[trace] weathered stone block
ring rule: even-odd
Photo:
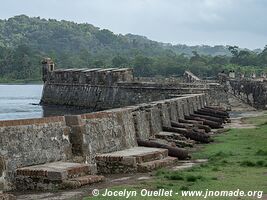
[[[146,111],[142,110],[138,109],[140,110],[138,110],[134,112],[133,113],[135,128],[136,132],[136,136],[141,139],[148,139],[150,136],[150,125],[148,120]]]
[[[175,100],[171,100],[173,101],[169,101],[168,107],[169,105],[169,111],[171,120],[175,121],[179,121],[178,120],[177,105]]]
[[[90,158],[90,155],[93,156],[97,153],[104,153],[116,151],[125,149],[130,148],[134,146],[137,146],[135,129],[133,117],[130,109],[118,109],[105,112],[93,113],[84,117],[85,127],[86,129],[84,137],[84,143],[88,146],[87,150],[88,162],[93,162],[94,157]]]
[[[181,99],[177,99],[176,102],[177,106],[177,110],[178,118],[183,119],[184,119],[184,116],[183,103]]]
[[[5,167],[4,169],[5,173],[2,173],[2,177],[0,182],[4,183],[4,189],[10,189],[15,186],[13,185],[15,178],[15,172],[18,167],[22,167],[32,165],[41,164],[43,163],[69,159],[72,157],[71,146],[68,135],[65,130],[66,127],[64,119],[60,118],[45,118],[43,119],[23,120],[20,122],[16,119],[13,125],[10,121],[8,126],[1,126],[0,131],[1,138],[0,143],[1,148],[0,155],[1,157],[5,156]],[[50,122],[50,120],[55,120],[55,122]],[[2,122],[2,125],[6,122]],[[49,121],[49,123],[45,122]]]
[[[193,98],[191,97],[187,98],[186,97],[186,101],[188,106],[189,114],[193,114],[194,112],[194,107]]]
[[[65,117],[66,125],[71,126],[78,126],[83,125],[81,115],[68,115],[66,116]]]
[[[188,101],[184,98],[183,97],[182,102],[183,107],[184,115],[189,115],[190,111],[189,113],[189,106]]]
[[[156,134],[161,131],[162,131],[162,121],[159,108],[155,105],[151,105],[153,106],[147,109],[146,110],[150,126],[150,135],[153,139],[155,137],[155,133]]]
[[[171,126],[171,124],[170,117],[167,105],[163,102],[161,102],[157,103],[157,104],[160,111],[160,115],[162,120],[162,125],[165,126],[169,126],[167,127]]]

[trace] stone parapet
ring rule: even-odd
[[[17,168],[21,168],[33,165],[38,165],[51,162],[72,160],[76,156],[84,158],[81,161],[95,166],[96,163],[105,170],[125,171],[125,165],[129,165],[127,171],[137,171],[140,160],[148,162],[153,161],[152,159],[159,158],[157,153],[146,156],[142,154],[128,158],[127,156],[99,157],[99,154],[102,154],[125,150],[137,147],[137,138],[145,139],[155,138],[158,133],[162,132],[163,126],[167,127],[171,127],[171,121],[177,121],[180,117],[182,120],[184,115],[188,115],[198,109],[207,105],[208,101],[205,94],[194,94],[190,95],[183,95],[178,97],[142,104],[92,113],[60,117],[56,117],[36,119],[0,121],[0,184],[1,190],[12,189],[16,175],[21,175],[21,170],[16,172]],[[110,169],[105,168],[107,163],[110,163]],[[166,156],[166,151],[162,157]]]

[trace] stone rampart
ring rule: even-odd
[[[133,70],[130,68],[125,68],[121,69],[117,68],[111,68],[103,69],[99,68],[96,68],[92,69],[60,69],[54,70],[48,73],[47,77],[45,82],[50,83],[68,83],[79,84],[100,85],[113,85],[119,82],[129,82],[133,81]]]
[[[176,81],[171,81],[161,82],[156,80],[155,82],[142,82],[133,76],[133,69],[129,68],[113,68],[103,69],[99,68],[91,69],[54,69],[54,63],[48,58],[43,61],[43,76],[44,84],[41,102],[43,104],[61,105],[85,107],[96,111],[100,110],[116,108],[167,99],[184,94],[195,94],[204,93],[209,94],[212,103],[218,105],[223,104],[227,105],[228,101],[227,96],[221,85],[217,83],[209,83],[203,82],[196,76],[190,72],[186,71],[186,77],[194,81],[189,81],[186,83],[180,83]]]
[[[95,155],[128,149],[137,146],[137,137],[144,139],[152,138],[162,130],[162,126],[170,125],[172,119],[175,121],[191,113],[195,110],[203,107],[208,104],[208,100],[207,95],[201,94],[193,94],[179,97],[121,108],[86,114],[36,119],[3,121],[0,122],[0,190],[6,190],[12,188],[13,183],[17,168],[51,162],[72,159],[77,156],[82,157],[85,163],[95,164]]]
[[[128,149],[137,146],[136,138],[146,139],[150,138],[154,138],[157,133],[161,132],[163,126],[170,126],[172,120],[177,121],[178,118],[182,118],[186,115],[192,114],[194,111],[207,105],[207,99],[205,94],[196,94],[194,95],[187,95],[180,97],[138,105],[92,113],[73,116],[66,116],[66,121],[68,125],[72,127],[71,130],[70,138],[74,138],[75,143],[71,142],[75,150],[74,154],[84,157],[84,161],[88,163],[94,164],[96,154],[107,153]]]
[[[161,100],[168,99],[186,94],[197,94],[204,93],[209,94],[209,101],[215,105],[227,105],[228,101],[226,92],[222,86],[218,84],[211,84],[205,87],[198,87],[198,85],[194,86],[190,83],[188,87],[185,87],[185,84],[172,86],[163,84],[141,83],[118,83],[117,85],[109,86],[98,85],[96,86],[84,84],[45,84],[43,90],[43,94],[41,102],[44,104],[53,104],[73,106],[78,106],[91,108],[94,110],[100,110],[116,108]]]

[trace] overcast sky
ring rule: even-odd
[[[78,22],[86,22],[101,28],[105,28],[117,33],[125,34],[130,33],[146,36],[151,39],[174,44],[201,45],[203,44],[212,45],[223,44],[236,45],[253,49],[256,48],[263,48],[267,43],[267,0],[0,0],[0,19],[6,19],[16,15],[25,14],[31,16],[39,16],[43,18],[63,19]]]

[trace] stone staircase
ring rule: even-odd
[[[94,171],[92,166],[85,164],[66,162],[52,162],[54,163],[49,163],[41,165],[38,165],[20,168],[17,169],[16,186],[17,190],[49,190],[69,188],[75,188],[90,184],[99,182],[104,181],[104,176],[91,175],[95,172]]]
[[[67,162],[63,162],[55,162],[19,168],[16,171],[16,180],[15,178],[16,189],[20,191],[31,190],[52,190],[70,188],[77,188],[82,186],[100,182],[105,180],[104,176],[96,175],[96,167],[91,165],[79,163]],[[169,157],[167,149],[140,147],[134,147],[129,149],[103,154],[96,155],[97,173],[100,174],[109,174],[145,172],[149,172],[153,170],[168,166],[172,166],[177,162],[177,158]]]
[[[142,147],[134,147],[129,149],[114,152],[110,153],[102,154],[96,156],[96,161],[99,173],[104,174],[132,173],[141,172],[148,172],[160,168],[173,165],[177,162],[177,158],[169,157],[167,149],[154,148]]]

